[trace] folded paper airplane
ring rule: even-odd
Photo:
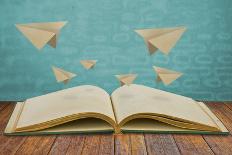
[[[92,68],[96,65],[97,60],[81,60],[80,62],[83,66],[84,68],[88,70]]]
[[[61,29],[67,22],[49,22],[47,23],[36,23],[20,24],[16,24],[16,26],[21,33],[38,49],[42,49],[46,44],[48,44],[54,48],[56,47],[57,41],[59,34],[59,32]]]
[[[157,74],[157,80],[156,78],[157,82],[158,82],[162,81],[165,85],[169,85],[170,84],[181,76],[182,76],[182,73],[171,70],[164,68],[153,66],[154,70]]]
[[[123,75],[115,75],[118,80],[120,81],[120,85],[123,86],[124,85],[128,85],[132,84],[135,79],[136,79],[137,75],[138,74],[125,74]]]
[[[56,78],[57,82],[64,82],[62,83],[67,84],[70,80],[76,76],[76,74],[63,70],[63,69],[52,66],[52,69]]]
[[[167,55],[170,51],[175,45],[185,31],[187,29],[184,27],[176,27],[174,28],[170,28],[152,29],[147,29],[135,30],[138,34],[144,38],[146,44],[150,54],[151,54],[155,53],[158,49],[162,52]]]

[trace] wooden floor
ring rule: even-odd
[[[3,131],[9,118],[15,104],[11,103],[3,102],[5,103],[0,103],[0,154],[6,155],[13,154],[23,155],[52,154],[56,155],[63,154],[74,154],[76,155],[81,154],[85,155],[92,154],[90,155],[105,154],[116,154],[120,155],[129,154],[141,154],[160,155],[165,154],[170,155],[189,154],[193,154],[197,155],[204,154],[232,155],[232,135],[225,136],[215,135],[192,135],[170,134],[135,134],[113,135],[68,135],[36,136],[4,136]],[[232,134],[232,104],[226,103],[206,103],[210,108],[226,126]]]

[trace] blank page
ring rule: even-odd
[[[102,89],[98,87],[89,85],[84,85],[63,90],[37,97],[26,100],[25,104],[23,108],[22,112],[17,124],[17,128],[36,124],[47,121],[66,116],[74,114],[90,112],[98,113],[103,114],[109,117],[114,120],[114,115],[110,98],[108,94]]]
[[[140,85],[133,84],[129,86],[124,85],[124,86],[119,88],[112,93],[112,99],[115,110],[117,120],[120,122],[127,117],[134,114],[141,113],[145,113],[162,114],[183,119],[200,123],[211,126],[218,127],[214,122],[203,109],[199,106],[197,102],[189,98],[160,90]]]

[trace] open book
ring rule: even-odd
[[[14,135],[47,134],[78,133],[86,133],[113,132],[117,133],[136,132],[161,133],[177,133],[218,134],[227,134],[228,131],[221,122],[203,103],[195,101],[189,98],[160,90],[140,85],[133,84],[129,86],[125,85],[115,90],[111,96],[105,91],[99,87],[88,85],[79,86],[55,92],[45,95],[29,99],[24,102],[19,102],[17,103],[5,130],[5,134]]]

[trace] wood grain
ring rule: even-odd
[[[147,153],[145,142],[144,135],[142,134],[130,134],[131,152],[133,155],[146,155]]]
[[[31,137],[27,137],[24,142],[19,148],[16,153],[18,155],[24,154],[29,155],[33,154],[34,155],[39,155],[48,154],[54,141],[56,137],[57,136],[29,136]]]
[[[148,154],[157,155],[179,155],[180,153],[176,144],[172,136],[173,135],[167,134],[145,134],[145,138],[147,150]]]
[[[232,151],[232,137],[230,136],[224,136],[213,135],[209,136],[204,136],[206,142],[207,142],[211,149],[215,154],[222,155],[231,155]]]
[[[99,152],[97,152],[101,155],[109,155],[114,154],[114,135],[101,135],[100,138],[100,145]]]
[[[224,103],[228,108],[232,111],[232,103]]]
[[[71,154],[79,155],[81,154],[84,144],[85,136],[77,135],[73,135],[71,138],[71,140],[67,150],[66,155],[73,155]]]
[[[210,147],[215,154],[217,154],[230,155],[232,152],[232,137],[231,135],[227,136],[213,135],[204,135],[203,137]],[[214,113],[224,124],[231,133],[232,131],[232,119],[231,121],[232,116],[232,112],[225,104],[213,103],[207,104]]]
[[[84,146],[82,152],[83,155],[97,155],[99,151],[100,145],[100,135],[89,135],[85,137]]]
[[[190,154],[194,152],[195,153],[199,155],[212,155],[214,154],[211,149],[205,141],[201,135],[176,135],[178,134],[174,135],[173,136],[177,145],[179,149],[181,154]]]
[[[4,130],[10,116],[14,107],[14,106],[15,105],[12,104],[8,105],[0,111],[0,133],[3,133]]]
[[[115,135],[115,154],[118,155],[130,155],[131,153],[131,149],[130,136],[127,134],[117,134],[119,135]]]
[[[23,143],[26,138],[22,136],[15,136],[17,137],[7,136],[3,135],[4,130],[10,116],[14,106],[13,104],[9,104],[7,103],[4,109],[3,107],[0,112],[0,154],[6,155],[9,154],[14,154]]]
[[[207,154],[230,155],[232,151],[232,136],[212,135],[199,135],[165,134],[125,134],[113,135],[109,134],[95,135],[62,135],[40,136],[4,136],[3,132],[14,106],[15,105],[7,102],[0,104],[0,155],[22,154],[25,155],[30,154],[41,155],[45,154],[60,155],[70,155],[74,154],[77,155],[81,154],[85,155],[106,154],[106,155],[115,154],[121,155],[128,154],[142,155],[146,154],[159,155],[167,154],[169,155],[188,154],[192,155],[193,154]],[[219,119],[223,122],[230,132],[232,132],[232,104],[226,103],[215,103],[208,103],[209,108],[214,112]]]
[[[218,103],[211,103],[206,105],[208,105],[208,106],[211,110],[223,123],[230,132],[232,132],[232,110],[230,108],[229,109],[227,105]]]
[[[2,104],[4,103],[0,104],[0,111],[4,108],[10,104],[6,103]]]
[[[8,155],[15,154],[19,148],[24,142],[26,138],[27,137],[22,136],[18,136],[12,137],[13,136],[8,137],[10,136],[5,136],[1,135],[0,138],[0,155]]]
[[[61,135],[57,137],[55,142],[53,144],[49,153],[51,155],[65,155],[68,150],[72,137],[73,139],[72,135]]]

